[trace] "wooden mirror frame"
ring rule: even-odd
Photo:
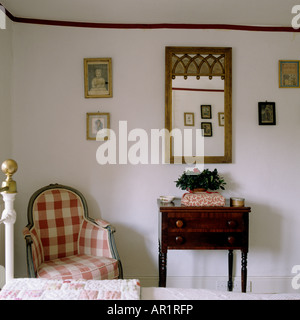
[[[232,163],[232,48],[226,47],[166,47],[165,50],[165,127],[168,133],[172,132],[172,54],[201,54],[205,55],[209,54],[216,55],[224,55],[225,70],[224,87],[224,114],[225,118],[224,137],[224,156],[207,156],[197,157],[196,163]],[[165,159],[166,163],[191,163],[195,162],[195,157],[187,161],[186,162],[187,157],[175,157],[172,153],[172,142],[169,133],[165,138]],[[195,74],[191,74],[191,76],[195,76]]]

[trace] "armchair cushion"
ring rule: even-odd
[[[119,274],[118,269],[118,261],[114,259],[110,258],[79,254],[80,255],[76,255],[62,258],[43,262],[38,271],[38,278],[57,279],[65,280],[68,279],[72,279],[76,280],[81,279],[89,280],[90,279],[96,280],[109,279],[114,279],[118,278]]]

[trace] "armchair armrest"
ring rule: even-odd
[[[108,223],[102,220],[84,220],[82,224],[79,236],[78,246],[78,250],[79,254],[84,254],[114,258],[109,244],[109,233],[111,232]]]
[[[100,227],[107,229],[109,227],[112,233],[114,233],[116,231],[114,227],[108,222],[104,220],[100,219],[96,219],[94,220],[96,224]]]
[[[30,230],[27,226],[23,230],[23,234],[26,242],[27,260],[27,268],[28,276],[31,278],[35,278],[37,273],[38,268],[43,261],[43,256],[42,247],[39,240],[38,236],[35,230],[33,229]]]
[[[110,225],[110,223],[102,219],[93,219],[93,222],[96,224],[100,227],[105,228]]]
[[[121,262],[116,246],[113,233],[116,231],[107,221],[99,219],[95,220],[89,218],[89,220],[84,220],[81,228],[79,237],[78,246],[78,252],[81,254],[86,254],[90,255],[107,257],[112,258],[117,260],[119,265],[119,276],[122,280],[123,276],[123,271]]]

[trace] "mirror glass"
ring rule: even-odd
[[[232,158],[231,143],[232,118],[231,113],[231,48],[185,47],[166,47],[166,94],[165,125],[167,134],[166,139],[166,162],[171,163],[230,163]]]

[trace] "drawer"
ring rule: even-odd
[[[206,232],[200,233],[168,232],[168,249],[238,249],[243,247],[247,244],[248,238],[246,233],[232,233],[228,232],[220,233],[216,233]]]
[[[213,216],[209,215],[195,216],[187,216],[183,215],[176,217],[168,217],[168,230],[174,232],[178,230],[193,232],[217,232],[236,231],[243,232],[245,229],[245,225],[243,215],[229,215]]]

